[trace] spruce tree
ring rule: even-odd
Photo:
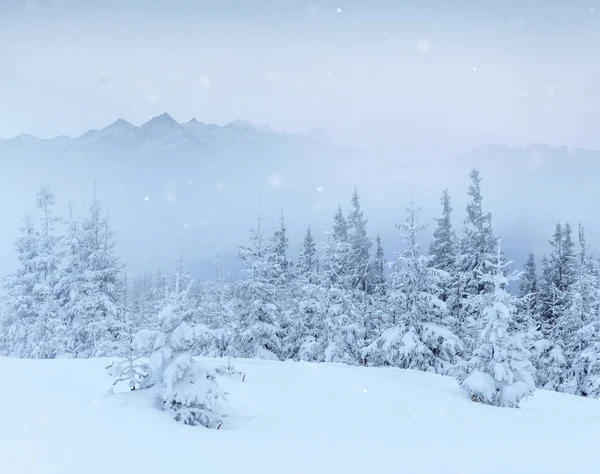
[[[429,254],[431,257],[431,266],[449,273],[452,272],[455,266],[456,250],[456,236],[452,227],[451,216],[453,209],[450,202],[450,197],[447,189],[445,189],[440,200],[442,205],[442,216],[436,219],[437,226],[433,233],[434,239],[429,248]]]
[[[348,230],[348,238],[351,249],[349,257],[349,271],[352,278],[351,285],[352,289],[356,289],[362,291],[366,291],[369,278],[368,270],[369,266],[370,250],[372,243],[367,234],[366,227],[368,221],[364,217],[360,204],[360,200],[356,187],[352,195],[351,204],[352,208],[347,218]]]
[[[314,283],[314,279],[318,268],[318,263],[316,255],[316,244],[311,232],[310,226],[308,227],[303,240],[296,267],[296,271],[298,276],[309,280]]]
[[[35,265],[38,249],[38,240],[31,215],[27,214],[20,229],[15,244],[19,266],[17,272],[6,277],[4,281],[6,292],[2,323],[3,351],[6,355],[17,357],[31,357],[32,347],[29,335],[37,321],[39,308],[34,293],[38,277]]]
[[[487,273],[489,264],[495,257],[496,239],[493,234],[491,219],[491,213],[483,211],[483,197],[481,187],[481,179],[478,170],[472,170],[470,177],[472,181],[469,190],[470,201],[467,205],[467,214],[463,234],[460,239],[456,262],[456,287],[453,291],[456,300],[452,305],[457,324],[457,329],[466,345],[467,351],[472,349],[480,327],[478,320],[480,315],[479,308],[473,306],[469,303],[470,298],[479,294],[486,290],[486,283],[479,278],[479,273]]]
[[[530,252],[524,266],[524,270],[520,280],[519,293],[519,297],[522,302],[523,310],[529,314],[535,314],[537,310],[538,285],[535,258],[534,253]]]
[[[147,338],[147,345],[153,349],[148,365],[148,375],[143,378],[142,388],[153,390],[162,409],[171,414],[175,420],[190,425],[200,425],[210,428],[219,428],[224,420],[219,408],[219,402],[224,399],[224,393],[217,383],[215,372],[197,363],[194,357],[196,334],[193,322],[193,303],[189,296],[191,281],[185,287],[181,287],[179,278],[176,273],[174,288],[168,291],[165,305],[158,314],[159,330]]]
[[[597,337],[594,330],[597,322],[596,307],[598,296],[600,290],[597,285],[597,279],[594,273],[594,263],[590,256],[583,227],[579,224],[578,235],[578,247],[575,260],[573,280],[570,285],[567,297],[568,303],[563,316],[559,320],[556,327],[557,338],[564,342],[564,352],[569,368],[559,389],[564,392],[581,395],[587,393],[589,383],[588,374],[590,362],[589,348],[596,345]]]
[[[374,258],[371,264],[371,268],[369,272],[370,279],[369,284],[369,293],[380,296],[386,294],[385,274],[386,262],[383,248],[381,238],[378,233],[375,240],[376,248]]]
[[[69,256],[63,279],[58,286],[65,302],[62,307],[64,316],[70,323],[68,347],[74,356],[83,358],[113,355],[117,352],[119,335],[122,328],[124,312],[121,302],[123,288],[120,277],[123,265],[115,251],[113,232],[109,225],[108,217],[102,217],[100,204],[95,190],[87,213],[79,225],[72,224],[70,240],[73,254]]]
[[[294,281],[293,298],[295,306],[292,320],[284,339],[285,351],[285,357],[296,360],[319,361],[323,360],[322,336],[324,321],[323,299],[324,301],[323,288],[319,283],[318,262],[316,255],[316,245],[309,227],[305,234],[300,251],[296,268],[296,277]]]
[[[4,352],[20,357],[53,358],[64,351],[67,327],[59,311],[59,303],[56,297],[56,287],[59,277],[60,252],[58,248],[59,240],[55,232],[55,226],[58,220],[53,214],[55,199],[51,190],[43,186],[36,195],[37,208],[41,213],[40,225],[36,228],[31,215],[27,215],[16,242],[16,247],[20,268],[16,273],[7,277],[5,281],[7,292],[5,299],[5,312],[3,320]]]
[[[509,407],[518,407],[520,401],[532,393],[535,387],[534,376],[534,368],[530,361],[531,356],[525,345],[521,334],[511,332],[511,323],[517,311],[517,300],[507,290],[508,283],[516,278],[516,274],[505,275],[505,270],[509,263],[505,263],[499,244],[495,259],[478,272],[481,286],[486,289],[480,294],[472,297],[482,301],[477,306],[482,308],[480,316],[483,323],[483,329],[480,334],[472,356],[465,366],[465,370],[458,378],[463,389],[473,401],[493,405]]]
[[[320,270],[322,283],[324,290],[323,310],[325,314],[323,333],[323,352],[324,360],[328,362],[341,362],[351,364],[359,364],[361,359],[359,343],[363,338],[361,333],[362,328],[359,322],[359,318],[353,291],[354,273],[351,269],[352,249],[348,233],[348,224],[339,206],[334,216],[332,231],[325,245],[324,253]]]
[[[280,330],[278,324],[280,308],[277,300],[278,290],[273,280],[273,267],[270,258],[270,249],[265,237],[260,216],[256,228],[252,229],[250,235],[250,244],[239,248],[238,257],[246,266],[242,273],[243,279],[238,283],[237,329],[235,340],[238,355],[242,357],[254,357],[272,359],[277,359],[281,349]]]
[[[462,350],[462,346],[458,339],[444,324],[447,309],[445,304],[439,297],[439,287],[445,276],[443,271],[430,267],[430,258],[421,254],[417,236],[425,228],[418,222],[418,209],[412,203],[406,210],[406,221],[399,227],[405,250],[396,257],[389,280],[390,304],[397,315],[397,321],[390,327],[364,351],[365,356],[375,364],[380,363],[410,369],[441,373],[445,373],[456,361]]]

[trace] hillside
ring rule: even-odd
[[[399,471],[414,474],[528,474],[540,472],[547,474],[592,474],[598,471],[594,450],[600,435],[600,402],[541,390],[520,409],[503,409],[475,404],[465,399],[452,378],[395,369],[352,367],[342,365],[255,361],[235,361],[236,368],[246,373],[245,383],[235,378],[220,381],[230,393],[227,410],[230,415],[228,425],[219,431],[179,425],[164,413],[156,410],[142,392],[106,395],[110,382],[105,373],[106,360],[28,360],[0,359],[0,378],[3,382],[3,402],[0,407],[0,472],[15,474],[130,474],[135,473],[154,474],[211,472],[257,474],[354,473]],[[224,362],[208,360],[211,365]]]

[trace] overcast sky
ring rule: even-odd
[[[211,1],[173,0],[1,0],[0,5],[0,136],[9,137],[25,132],[44,137],[79,134],[90,128],[100,128],[121,117],[137,125],[165,111],[181,121],[195,117],[203,122],[225,123],[239,118],[295,132],[321,126],[338,142],[366,147],[389,146],[407,141],[432,142],[466,148],[482,143],[526,144],[533,142],[600,148],[600,91],[600,2],[588,1],[380,1],[215,0]]]

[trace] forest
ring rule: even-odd
[[[348,212],[339,206],[326,239],[319,243],[308,227],[295,260],[288,255],[289,238],[283,212],[276,227],[268,231],[260,218],[237,253],[245,269],[232,279],[216,256],[213,279],[198,281],[187,271],[183,254],[170,269],[127,278],[122,260],[115,250],[115,235],[95,193],[85,215],[62,218],[54,214],[55,197],[49,187],[38,190],[35,212],[25,215],[15,246],[20,268],[5,278],[1,312],[0,348],[3,355],[24,358],[121,358],[111,368],[117,380],[127,381],[132,390],[156,385],[159,380],[183,381],[196,356],[330,362],[368,366],[388,366],[455,376],[473,400],[503,406],[518,406],[518,402],[538,388],[597,398],[600,394],[600,262],[590,254],[583,227],[558,222],[549,240],[551,253],[539,257],[531,253],[522,271],[513,270],[484,206],[480,173],[473,169],[462,229],[454,229],[451,196],[443,190],[429,250],[420,249],[427,226],[420,221],[418,205],[410,202],[396,227],[403,251],[387,256],[378,236],[371,236],[356,188],[352,194]],[[187,423],[220,426],[220,421],[204,403],[191,403],[188,391],[193,383],[162,397],[177,418]],[[204,374],[204,391],[214,398],[221,397],[213,374]]]

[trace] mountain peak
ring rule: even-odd
[[[130,130],[136,128],[136,127],[129,122],[123,119],[119,118],[114,122],[103,129],[104,130],[108,131],[109,130]]]
[[[141,125],[142,129],[148,126],[176,126],[180,125],[166,112],[162,114],[152,118],[147,122]]]

